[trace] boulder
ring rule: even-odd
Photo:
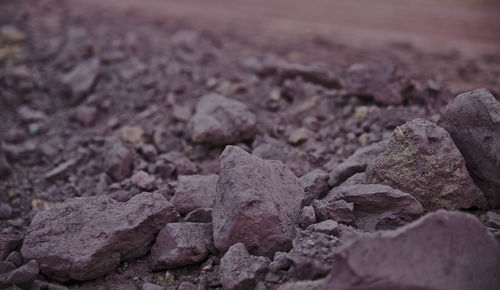
[[[143,193],[135,196],[126,203],[117,202],[105,196],[99,196],[80,198],[72,198],[48,211],[40,211],[34,216],[22,246],[21,253],[25,260],[36,260],[43,274],[55,280],[66,281],[70,279],[81,280],[90,280],[104,275],[112,271],[122,261],[144,255],[149,249],[156,235],[166,223],[177,220],[179,216],[175,209],[163,196],[153,193]]]
[[[473,207],[481,208],[486,205],[486,201],[482,193],[474,183],[467,170],[462,156],[448,133],[442,128],[433,123],[423,119],[415,119],[395,129],[392,135],[387,149],[377,157],[375,161],[366,170],[366,182],[385,184],[412,195],[421,203],[425,210],[432,210],[441,208],[450,209],[465,209]]]
[[[449,132],[453,140],[465,159],[467,167],[475,181],[486,197],[490,206],[494,208],[500,208],[500,103],[487,89],[479,89],[461,94],[452,101],[443,109],[440,124],[444,128]]]
[[[170,200],[180,214],[184,215],[198,208],[213,208],[214,200],[216,193],[216,188],[218,179],[217,175],[213,174],[211,175],[187,175],[178,177],[178,184],[172,199]]]
[[[213,223],[214,241],[216,248],[224,252],[232,245],[239,242],[243,243],[252,254],[272,257],[275,251],[288,251],[291,247],[294,234],[294,229],[299,217],[301,201],[304,197],[304,191],[297,177],[280,161],[266,160],[254,156],[235,146],[227,146],[220,157],[219,178],[216,191],[216,196],[213,211]]]

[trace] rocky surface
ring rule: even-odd
[[[93,279],[112,271],[122,261],[145,255],[159,230],[168,222],[178,220],[178,215],[173,206],[160,195],[147,193],[137,195],[126,203],[120,203],[103,196],[70,199],[49,211],[39,213],[34,217],[23,243],[21,252],[25,260],[36,260],[42,273],[56,280],[65,281],[70,279],[81,280]]]
[[[450,209],[465,209],[473,207],[485,208],[486,202],[483,194],[475,184],[469,174],[462,156],[448,133],[444,129],[429,121],[422,119],[415,119],[395,129],[392,135],[387,149],[377,157],[375,161],[367,168],[366,182],[371,183],[382,183],[411,194],[421,203],[425,210],[432,210],[441,208]]]
[[[490,205],[495,208],[500,208],[500,142],[497,141],[500,139],[500,103],[487,89],[478,89],[466,93],[460,94],[443,109],[440,125],[448,131],[464,157],[467,167],[477,184],[484,193]]]
[[[221,251],[225,251],[232,245],[239,242],[244,244],[251,254],[273,257],[274,252],[282,250],[290,250],[294,232],[294,227],[298,221],[301,201],[304,197],[304,192],[297,177],[280,161],[268,161],[252,155],[235,146],[227,146],[220,158],[219,180],[217,186],[217,192],[213,212],[214,244]]]
[[[216,188],[218,179],[218,175],[192,175],[190,176],[178,176],[178,184],[175,190],[174,196],[170,200],[180,214],[184,215],[194,210],[201,208],[212,208],[216,194]]]

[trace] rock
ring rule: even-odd
[[[141,189],[146,190],[151,190],[154,188],[155,184],[155,180],[154,176],[149,175],[148,173],[142,170],[139,171],[132,175],[131,180],[132,183]]]
[[[47,120],[47,115],[42,111],[31,109],[30,107],[26,106],[21,106],[17,111],[18,115],[22,122],[27,123],[45,121]]]
[[[190,282],[185,281],[180,283],[178,289],[176,290],[197,290],[197,286],[194,284]]]
[[[386,150],[388,144],[388,140],[384,140],[358,149],[348,158],[346,160],[335,167],[329,173],[329,179],[328,184],[333,187],[337,186],[352,176],[358,173],[365,171],[368,165],[372,163],[379,154]]]
[[[316,216],[314,210],[315,209],[311,206],[306,206],[301,209],[301,210],[299,218],[299,225],[300,225],[302,229],[306,229],[309,225],[316,223]]]
[[[19,252],[15,251],[11,253],[10,253],[5,260],[7,262],[11,263],[16,267],[21,267],[23,264],[24,263],[22,255]]]
[[[353,223],[355,219],[354,216],[354,204],[346,202],[345,200],[341,200],[328,202],[322,200],[318,200],[313,203],[313,207],[318,221],[332,220],[349,224]]]
[[[172,269],[198,263],[206,259],[209,253],[209,249],[212,238],[212,225],[205,223],[190,223],[183,222],[179,223],[169,223],[161,230],[156,239],[156,241],[151,250],[150,263],[151,269],[155,270]]]
[[[324,282],[321,278],[320,280],[310,281],[302,281],[288,282],[281,285],[276,289],[279,290],[320,290],[324,289]],[[372,290],[374,289],[369,289]],[[395,289],[390,289],[393,290]]]
[[[94,125],[97,119],[98,113],[98,109],[94,106],[79,106],[81,107],[77,108],[72,116],[72,119],[79,123],[81,125],[85,127],[90,127]]]
[[[15,268],[16,270],[16,266],[10,262],[6,261],[0,261],[0,274],[3,274],[14,270]]]
[[[330,220],[326,220],[318,223],[312,224],[306,229],[315,232],[317,232],[329,235],[338,235],[339,233],[339,228],[338,230],[339,225],[336,221]]]
[[[45,174],[45,179],[52,181],[65,177],[77,164],[79,160],[77,159],[70,159],[66,161],[61,163],[57,166]]]
[[[347,185],[364,184],[366,181],[366,176],[365,172],[361,172],[363,173],[357,173],[353,175],[343,182],[341,185]]]
[[[423,213],[423,209],[421,205],[415,198],[408,194],[385,185],[377,184],[357,184],[359,185],[342,186],[332,189],[325,198],[326,201],[335,201],[342,200],[354,204],[354,212],[355,222],[358,227],[366,231],[371,231],[383,229],[391,229],[405,224],[413,220]]]
[[[149,144],[144,144],[139,148],[141,153],[147,161],[154,161],[158,153],[156,149],[153,145]]]
[[[19,235],[11,234],[0,233],[0,261],[2,261],[12,252],[17,249],[17,248],[21,243],[23,239],[23,237]]]
[[[11,167],[4,154],[4,153],[1,142],[0,143],[0,179],[4,178],[9,175],[11,171]]]
[[[153,132],[153,140],[154,144],[160,153],[165,153],[181,149],[181,144],[178,138],[176,138],[174,134],[169,130],[167,125],[163,124],[159,124],[161,125],[156,126]]]
[[[315,133],[305,128],[300,128],[295,130],[289,135],[288,141],[290,144],[297,145],[306,141],[309,139],[313,138],[315,135]]]
[[[484,196],[474,183],[467,170],[462,156],[448,133],[442,128],[428,121],[421,119],[415,119],[394,130],[387,149],[377,157],[375,161],[366,170],[366,182],[385,184],[412,195],[421,203],[425,210],[429,211],[440,208],[451,209],[465,209],[473,207],[483,208],[486,204]]]
[[[34,260],[32,260],[24,265],[16,269],[6,273],[0,274],[0,286],[15,285],[20,285],[29,283],[33,281],[37,278],[39,271],[38,263]]]
[[[6,203],[0,202],[0,220],[4,219],[8,219],[12,217],[13,211],[11,207]]]
[[[349,95],[353,95],[371,98],[375,103],[383,105],[399,105],[403,103],[404,99],[403,92],[410,85],[407,79],[402,78],[398,75],[396,66],[383,66],[375,65],[353,64],[348,68],[343,77],[345,85],[345,88]]]
[[[265,138],[264,142],[257,146],[255,146],[252,152],[253,155],[263,158],[263,159],[278,160],[282,161],[293,173],[299,177],[311,171],[311,166],[308,161],[306,153],[296,148],[290,146],[284,142],[275,139],[269,138]]]
[[[324,289],[433,289],[438,290],[453,289],[457,290],[476,289],[490,290],[497,289],[500,284],[500,277],[497,272],[500,267],[500,244],[487,233],[486,229],[476,217],[465,213],[440,210],[424,217],[410,224],[393,231],[384,231],[362,236],[342,245],[334,259],[333,268],[324,285]],[[392,286],[383,288],[379,285]]]
[[[62,76],[61,80],[64,85],[68,86],[71,92],[73,102],[77,102],[82,99],[90,93],[94,87],[96,85],[100,69],[100,61],[96,58],[92,58],[84,61],[75,66],[70,72]]]
[[[105,196],[98,196],[82,198],[72,198],[67,200],[62,204],[48,211],[38,212],[34,217],[29,228],[22,247],[21,252],[25,260],[34,259],[38,261],[42,273],[50,278],[61,281],[73,280],[90,280],[104,275],[114,270],[120,262],[144,255],[148,250],[156,235],[166,223],[177,220],[179,216],[175,209],[163,196],[152,193],[143,193],[135,196],[126,203],[117,202]]]
[[[494,208],[500,208],[500,141],[500,104],[490,92],[485,89],[479,89],[461,94],[452,101],[443,109],[441,119],[440,125],[447,130],[466,161],[467,167],[475,181],[486,197],[490,206]]]
[[[207,143],[217,145],[222,145],[231,144],[250,139],[255,135],[256,129],[256,116],[248,109],[246,105],[236,100],[230,99],[218,94],[208,94],[201,97],[196,107],[196,112],[188,123],[188,128],[192,141],[196,143]]]
[[[220,265],[220,277],[223,288],[228,290],[239,289],[254,289],[258,281],[263,280],[268,270],[268,266],[271,261],[267,258],[263,257],[251,256],[248,252],[244,244],[240,243],[236,243],[230,247],[221,260]]]
[[[214,200],[216,193],[216,188],[218,179],[218,175],[187,175],[187,176],[178,176],[178,184],[173,197],[170,200],[180,214],[184,215],[198,208],[213,208]]]
[[[251,155],[238,147],[232,146],[227,146],[220,156],[219,179],[217,186],[213,215],[214,242],[217,249],[224,252],[232,245],[239,242],[243,243],[252,254],[271,257],[277,251],[286,251],[291,248],[295,224],[297,223],[300,211],[300,204],[304,196],[304,192],[297,177],[280,161],[268,161]]]
[[[107,142],[104,151],[104,169],[113,179],[117,181],[121,181],[130,176],[132,172],[133,162],[133,154],[131,150],[130,150],[119,141],[117,140],[111,140]]]
[[[493,212],[489,211],[486,215],[487,219],[485,225],[486,223],[486,226],[497,229],[500,229],[500,214]]]
[[[181,152],[173,151],[168,153],[158,156],[156,165],[158,170],[163,171],[165,175],[172,174],[175,172],[178,176],[181,175],[191,175],[197,173],[198,170],[195,164]]]
[[[172,110],[172,116],[173,116],[175,120],[179,121],[186,122],[190,120],[192,114],[191,112],[191,108],[187,106],[175,105],[173,105]]]
[[[125,142],[130,144],[135,148],[139,148],[144,142],[145,137],[144,136],[144,129],[140,126],[123,126],[120,130],[120,138]]]
[[[160,286],[155,284],[149,283],[144,283],[142,287],[142,290],[165,290],[165,287]]]
[[[186,215],[184,219],[185,222],[193,222],[208,223],[212,223],[212,208],[199,208],[192,211],[187,214]]]
[[[322,170],[317,169],[308,173],[300,178],[301,185],[303,186],[306,195],[302,203],[303,206],[310,205],[312,202],[314,200],[324,196],[328,190],[328,174]]]

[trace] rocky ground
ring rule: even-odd
[[[318,36],[308,36],[307,40],[278,42],[249,39],[235,32],[201,29],[182,22],[147,19],[138,15],[82,10],[58,0],[0,2],[0,289],[463,289],[498,289],[500,285],[500,109],[499,99],[500,60],[496,54],[470,58],[457,53],[425,53],[404,43],[382,49],[350,48]],[[478,89],[465,92],[456,89],[463,86]]]

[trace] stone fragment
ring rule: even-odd
[[[213,218],[214,240],[216,248],[223,252],[227,250],[231,245],[240,242],[244,244],[252,254],[272,257],[275,251],[286,251],[291,248],[295,225],[299,217],[301,201],[304,197],[304,192],[297,177],[280,161],[266,160],[254,156],[235,146],[227,146],[220,157],[219,180],[217,186],[215,202],[213,210]]]
[[[323,285],[323,289],[425,289],[442,290],[449,289],[462,290],[475,289],[492,290],[497,289],[500,284],[500,277],[497,272],[500,267],[500,243],[487,233],[486,227],[475,217],[466,213],[438,210],[412,223],[392,231],[385,231],[364,235],[344,243],[335,255],[332,271]]]
[[[209,249],[212,238],[212,225],[205,223],[192,223],[182,222],[180,223],[169,223],[161,230],[156,239],[156,241],[151,250],[150,265],[153,270],[171,269],[201,262],[206,259],[209,253]]]
[[[23,237],[19,235],[11,234],[0,233],[0,261],[2,261],[22,243]]]
[[[330,186],[334,187],[339,185],[346,180],[357,173],[364,172],[369,164],[371,164],[379,154],[386,150],[388,144],[388,140],[384,140],[358,149],[348,158],[343,162],[339,164],[335,167],[329,173],[329,180],[328,182]]]
[[[139,148],[144,142],[145,137],[144,136],[144,129],[140,126],[123,126],[120,130],[120,138],[125,142],[130,144],[135,148]]]
[[[487,221],[486,219],[486,226],[493,228],[500,229],[500,214],[490,211],[486,214]]]
[[[151,190],[154,188],[155,184],[155,177],[142,170],[140,170],[132,175],[131,180],[132,183],[141,189],[146,190]]]
[[[187,222],[193,222],[208,223],[212,223],[212,208],[199,208],[190,212],[184,217],[184,221]]]
[[[143,193],[135,196],[126,203],[117,202],[103,195],[83,198],[72,198],[67,200],[62,204],[48,211],[39,212],[34,216],[20,252],[26,260],[36,259],[42,273],[50,278],[61,281],[66,281],[70,279],[81,280],[90,280],[101,276],[114,270],[120,262],[144,255],[148,250],[156,235],[166,223],[177,220],[179,216],[175,209],[163,196],[152,193]]]
[[[341,185],[350,185],[361,184],[365,184],[366,182],[366,176],[365,172],[360,172],[362,173],[357,173],[353,175],[343,182]]]
[[[309,139],[313,138],[315,136],[314,132],[313,132],[308,129],[304,128],[300,128],[295,130],[289,135],[288,141],[290,144],[297,145],[306,141]]]
[[[98,111],[96,107],[94,106],[79,106],[81,107],[77,108],[72,116],[72,119],[79,123],[81,125],[85,127],[90,127],[94,125],[97,119],[98,115]]]
[[[158,153],[155,147],[151,144],[144,144],[139,148],[141,153],[147,161],[154,161],[154,160]]]
[[[142,286],[142,290],[165,290],[165,287],[160,286],[155,284],[149,283],[144,283]]]
[[[5,156],[2,144],[0,143],[0,179],[2,179],[9,175],[11,171],[11,167]]]
[[[130,176],[132,172],[133,162],[133,154],[131,150],[130,150],[118,140],[109,140],[105,146],[103,155],[104,159],[104,169],[113,179],[117,181],[121,181]]]
[[[317,232],[329,235],[338,235],[339,233],[339,225],[336,221],[332,220],[326,220],[318,223],[312,224],[306,229],[315,232]]]
[[[312,202],[314,200],[324,196],[328,190],[328,174],[319,168],[308,173],[300,178],[300,181],[304,189],[306,195],[302,203],[303,206],[310,205]]]
[[[263,280],[268,270],[268,266],[270,262],[269,258],[253,256],[249,254],[244,244],[240,243],[236,243],[230,247],[221,260],[220,265],[220,277],[223,288],[228,290],[241,289],[254,289],[258,281]]]
[[[475,181],[486,197],[490,206],[494,208],[500,208],[500,103],[487,89],[479,89],[461,94],[452,101],[443,109],[440,125],[448,131],[456,145],[464,157],[467,167]]]
[[[62,76],[61,80],[64,85],[68,86],[72,94],[72,98],[73,102],[77,102],[83,98],[91,92],[97,82],[98,76],[100,69],[100,61],[96,58],[92,58],[84,61],[75,66],[70,72]]]
[[[215,94],[208,94],[201,97],[196,107],[196,112],[188,123],[188,128],[192,141],[198,143],[207,143],[217,145],[223,145],[230,144],[250,139],[255,135],[256,129],[256,116],[250,111],[246,105],[236,100],[230,99],[221,95]]]
[[[218,175],[183,175],[178,177],[178,184],[173,197],[170,200],[180,214],[184,215],[198,208],[213,208],[214,200],[216,193],[216,188],[218,179]]]
[[[45,179],[53,181],[67,176],[68,173],[77,165],[78,161],[78,159],[70,159],[66,161],[61,163],[51,170],[44,175]]]
[[[173,151],[165,154],[163,154],[157,157],[156,167],[165,178],[175,173],[179,176],[180,175],[191,175],[197,173],[198,170],[195,164],[181,152]]]
[[[301,210],[299,218],[299,225],[300,225],[302,229],[306,229],[309,225],[316,223],[316,216],[314,210],[315,209],[311,206],[306,206],[301,209]]]
[[[38,263],[33,259],[26,264],[18,268],[6,273],[0,274],[0,286],[5,287],[9,285],[18,285],[27,284],[33,281],[37,278],[39,271]]]
[[[8,219],[12,217],[13,211],[10,205],[6,203],[0,202],[0,220],[4,219]]]
[[[333,220],[344,223],[350,224],[354,222],[354,203],[349,203],[344,200],[331,201],[329,202],[322,200],[318,200],[313,203],[313,207],[318,221]]]
[[[42,111],[36,110],[31,108],[27,106],[21,106],[17,111],[18,115],[21,120],[21,121],[26,123],[43,121],[47,120],[47,115]]]
[[[15,267],[19,267],[23,265],[24,261],[22,256],[19,252],[15,251],[11,253],[10,253],[5,260],[7,262],[12,263]]]
[[[415,119],[395,129],[393,133],[387,149],[377,157],[375,161],[368,167],[366,173],[367,183],[376,183],[385,184],[402,191],[410,194],[418,200],[426,210],[430,211],[438,208],[453,209],[465,209],[473,207],[485,208],[486,201],[482,193],[474,183],[467,170],[462,156],[448,133],[443,128],[423,119]]]

